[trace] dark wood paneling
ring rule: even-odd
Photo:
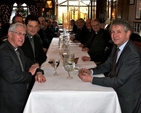
[[[128,20],[129,6],[129,0],[118,0],[117,3],[117,13],[116,17],[119,18],[127,19]]]
[[[105,18],[106,8],[106,4],[107,0],[97,0],[96,14],[96,18],[100,20],[101,23],[102,21],[102,24],[105,20],[104,16]]]

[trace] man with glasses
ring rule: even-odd
[[[43,70],[40,69],[38,64],[33,62],[25,56],[23,52],[20,47],[24,42],[25,38],[26,30],[24,25],[20,23],[16,23],[11,25],[8,31],[8,40],[0,46],[0,63],[1,61],[0,70],[0,113],[22,113],[28,94],[28,89],[29,84],[34,76],[35,76],[35,80],[41,83],[46,81],[46,79],[43,75]]]
[[[91,21],[91,25],[94,32],[93,33],[86,43],[82,49],[82,51],[87,51],[90,56],[91,57],[85,56],[83,56],[82,59],[84,61],[90,61],[90,60],[98,63],[102,63],[107,59],[108,55],[105,51],[106,46],[108,45],[108,41],[110,40],[110,36],[109,32],[108,32],[101,28],[100,23],[98,19],[95,19]]]
[[[80,43],[84,45],[85,44],[87,39],[86,35],[87,35],[89,31],[86,26],[86,21],[85,23],[84,19],[80,18],[76,21],[77,29],[77,31],[75,35],[75,36],[70,37],[71,40],[76,43],[80,42]]]

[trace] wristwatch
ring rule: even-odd
[[[40,73],[44,74],[44,70],[43,70],[39,68],[37,68],[35,74],[38,72],[42,72]]]

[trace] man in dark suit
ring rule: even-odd
[[[95,19],[91,21],[91,24],[94,31],[93,33],[86,43],[82,49],[82,51],[87,51],[90,56],[91,57],[85,56],[83,56],[82,59],[84,61],[91,61],[89,60],[93,61],[98,62],[103,62],[107,59],[108,55],[106,54],[105,53],[105,49],[108,43],[108,40],[110,40],[110,36],[109,33],[100,27],[100,23],[98,19]]]
[[[88,82],[92,82],[92,84],[95,84],[108,87],[113,87],[116,92],[118,96],[121,107],[122,113],[139,113],[139,111],[138,110],[141,103],[141,51],[135,46],[133,42],[129,39],[131,34],[131,29],[130,25],[127,21],[120,19],[115,19],[111,24],[110,28],[111,32],[111,36],[114,43],[115,44],[112,50],[111,54],[105,63],[98,66],[89,70],[84,68],[79,71],[79,76],[83,81]],[[94,76],[94,74],[104,73],[106,72],[110,72],[108,76],[100,78]],[[116,60],[115,57],[115,52],[118,47],[119,49]],[[116,61],[116,63],[114,66],[114,58]]]
[[[17,22],[25,24],[24,23],[23,17],[19,14],[18,14],[16,15],[12,18],[12,23],[17,23]]]
[[[42,43],[41,45],[40,39],[36,34],[38,31],[39,25],[39,21],[37,17],[32,15],[28,15],[25,20],[26,29],[27,35],[26,33],[25,41],[21,47],[26,57],[30,58],[33,61],[39,63],[40,66],[46,59],[46,54],[43,50]]]
[[[40,41],[40,37],[39,37],[36,35],[38,31],[39,27],[39,21],[37,17],[33,15],[28,15],[25,20],[26,29],[26,33],[25,40],[22,46],[21,47],[26,57],[27,57],[35,63],[38,63],[40,66],[44,61],[45,63],[46,58],[46,54],[43,50],[43,49],[42,45]],[[32,81],[29,85],[29,93],[32,88],[34,84],[35,80],[34,77]]]
[[[77,30],[77,26],[75,21],[76,20],[72,19],[70,21],[71,28],[72,26],[72,31],[69,33],[73,34],[76,34]]]
[[[84,42],[86,42],[82,44],[82,43],[78,46],[80,47],[84,47],[84,46],[93,34],[94,32],[91,25],[91,20],[93,19],[88,18],[86,21],[86,27],[88,30],[88,32],[86,32],[86,37],[85,35]]]
[[[86,36],[89,31],[86,26],[86,24],[84,20],[85,19],[80,18],[77,20],[77,24],[76,24],[78,29],[77,30],[77,31],[76,33],[74,38],[73,36],[69,38],[74,42],[80,42],[81,44],[85,44],[85,43],[87,39],[87,37]]]
[[[50,42],[45,31],[45,30],[47,27],[47,22],[46,22],[44,17],[42,16],[41,15],[38,19],[40,23],[40,25],[38,33],[42,41],[42,46],[44,51],[46,52],[48,49]]]
[[[43,75],[43,70],[40,69],[38,64],[34,64],[31,60],[26,57],[20,47],[24,42],[26,31],[25,27],[24,25],[20,23],[16,23],[11,25],[8,31],[8,40],[0,46],[0,63],[1,61],[0,70],[0,113],[22,113],[27,97],[28,85],[31,81],[34,74],[35,76],[35,80],[37,80],[39,82],[44,82],[47,80],[46,79]]]
[[[47,19],[47,28],[45,30],[47,37],[49,41],[49,45],[50,44],[54,36],[55,38],[56,36],[53,31],[52,20],[53,19]]]

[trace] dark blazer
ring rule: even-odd
[[[75,24],[72,26],[72,30],[71,33],[75,33],[73,34],[77,33],[77,29],[78,30],[76,25]]]
[[[25,40],[24,44],[21,46],[21,47],[26,57],[27,57],[33,61],[39,63],[40,65],[46,60],[46,56],[45,52],[44,52],[41,44],[40,41],[39,37],[35,36],[33,36],[34,43],[35,47],[34,45],[35,49],[35,58],[34,56],[32,47],[28,37],[26,35]]]
[[[128,42],[122,52],[116,66],[114,77],[106,77],[100,78],[94,77],[92,82],[93,84],[97,84],[103,86],[109,87],[113,87],[117,93],[121,107],[122,111],[122,113],[138,113],[138,106],[140,106],[141,100],[141,51],[136,47],[132,41],[128,41]],[[103,73],[110,71],[111,71],[113,62],[114,52],[116,48],[116,46],[114,46],[112,50],[111,54],[105,63],[101,65],[94,69],[93,68],[94,74]]]
[[[76,40],[83,44],[87,43],[86,42],[85,40],[88,38],[86,36],[89,31],[86,27],[85,25],[82,29],[78,29],[76,33],[74,41],[75,40]]]
[[[42,41],[42,47],[46,48],[47,49],[48,49],[50,42],[48,38],[47,37],[46,32],[42,29],[41,28],[38,32],[39,35]]]
[[[96,35],[95,32],[92,34],[90,38],[87,42],[85,46],[86,47],[90,48],[89,49],[88,53],[90,56],[92,61],[99,62],[104,62],[107,58],[107,56],[105,56],[105,49],[107,45],[108,41],[109,38],[110,40],[110,34],[109,36],[108,32],[103,29],[100,29]]]
[[[0,48],[0,64],[1,62],[0,69],[0,113],[22,113],[22,111],[24,107],[27,97],[27,84],[29,84],[30,83],[32,79],[32,75],[28,71],[29,67],[34,63],[31,60],[24,56],[24,54],[20,48],[19,49],[19,53],[20,51],[21,58],[23,65],[25,71],[23,72],[22,72],[20,64],[18,58],[16,54],[13,46],[7,41],[1,45]]]
[[[55,37],[56,36],[53,31],[53,27],[51,26],[47,26],[47,29],[46,27],[45,32],[49,41],[49,45],[50,44],[54,36]]]

